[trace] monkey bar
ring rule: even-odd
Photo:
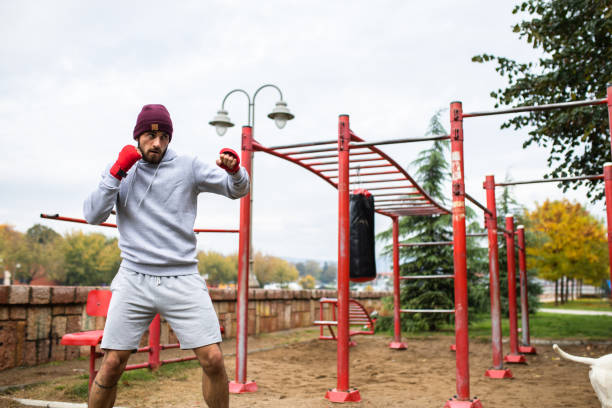
[[[397,241],[398,231],[397,220],[400,215],[420,215],[451,214],[449,210],[430,197],[398,163],[375,146],[389,144],[417,142],[448,139],[449,135],[424,138],[407,138],[366,142],[351,131],[347,114],[339,117],[338,139],[269,147],[264,146],[253,139],[251,127],[242,127],[242,164],[251,175],[251,160],[254,152],[264,152],[293,163],[313,173],[338,190],[339,196],[338,300],[337,357],[337,387],[327,392],[326,398],[333,402],[360,401],[359,390],[349,387],[348,353],[349,335],[348,321],[349,269],[349,191],[365,184],[375,198],[384,197],[381,201],[375,200],[375,212],[393,218],[394,240]],[[246,382],[247,320],[249,255],[250,195],[241,199],[241,210],[237,308],[236,379],[230,383],[230,392],[247,392],[256,390],[255,382]],[[395,247],[394,252],[394,302],[398,304],[395,312],[399,314],[399,257]]]

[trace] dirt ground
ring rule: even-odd
[[[355,337],[358,345],[350,350],[350,385],[359,389],[362,399],[362,403],[349,405],[365,407],[442,407],[445,401],[455,393],[455,365],[454,354],[448,350],[452,337],[418,338],[407,338],[408,348],[405,352],[388,349],[389,338],[381,335]],[[260,336],[249,339],[248,378],[257,381],[259,391],[251,394],[231,395],[231,407],[327,407],[335,405],[323,399],[326,390],[336,386],[336,342],[316,340],[317,333],[313,328]],[[538,346],[538,356],[528,356],[528,365],[511,365],[515,379],[494,380],[484,377],[484,371],[491,366],[491,348],[489,343],[471,341],[470,348],[471,395],[480,397],[484,407],[594,407],[601,407],[589,383],[587,366],[559,359],[548,344]],[[44,382],[20,389],[3,389],[0,406],[22,407],[9,401],[9,397],[59,401],[85,402],[65,391],[76,384],[84,382],[82,375],[87,371],[87,360],[82,360],[56,364],[8,370],[0,373],[0,386]],[[133,381],[121,384],[116,405],[129,408],[148,407],[205,407],[200,391],[201,370],[193,366],[171,376],[149,381]],[[612,345],[563,346],[571,354],[597,357],[612,352]],[[232,355],[226,355],[226,365],[230,379],[234,378],[235,360]],[[235,346],[233,341],[227,341],[223,347],[226,354],[233,354]]]

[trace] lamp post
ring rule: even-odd
[[[280,129],[284,128],[287,121],[293,119],[294,115],[290,113],[281,91],[275,84],[265,84],[258,88],[251,97],[247,92],[241,89],[235,89],[227,93],[223,99],[221,108],[209,124],[215,127],[218,135],[223,136],[229,127],[234,127],[224,106],[229,96],[235,93],[243,93],[248,99],[248,125],[242,127],[241,157],[242,165],[250,175],[250,193],[240,200],[240,221],[238,267],[236,319],[237,317],[236,350],[236,375],[235,380],[229,383],[229,392],[234,393],[256,392],[257,388],[255,381],[246,381],[246,369],[248,322],[248,293],[249,273],[253,261],[250,253],[251,245],[252,202],[253,198],[253,132],[255,117],[255,100],[261,90],[270,87],[278,91],[280,98],[275,107],[267,116],[275,121],[276,126]]]

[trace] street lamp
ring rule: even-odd
[[[257,89],[251,98],[247,92],[241,89],[234,89],[226,94],[222,102],[221,108],[209,123],[210,125],[215,126],[217,134],[220,136],[224,135],[229,127],[233,127],[235,123],[232,123],[224,106],[227,99],[231,94],[238,92],[243,93],[248,98],[248,125],[246,126],[254,127],[255,100],[259,92],[263,89],[269,87],[273,87],[279,92],[280,98],[272,112],[267,115],[269,118],[274,120],[277,127],[281,130],[285,126],[287,121],[293,119],[294,116],[287,107],[287,103],[283,99],[282,91],[276,86],[272,84],[266,84]]]
[[[250,176],[250,193],[240,200],[240,222],[238,268],[236,317],[237,322],[236,345],[236,379],[229,383],[229,392],[234,393],[254,392],[258,389],[255,381],[246,381],[246,367],[248,324],[247,320],[248,314],[248,295],[249,271],[253,261],[250,255],[253,188],[253,132],[255,117],[255,101],[257,96],[262,89],[270,87],[274,88],[278,91],[280,98],[275,107],[267,116],[275,122],[276,126],[280,129],[284,128],[287,121],[293,119],[294,115],[290,112],[279,88],[271,84],[265,84],[257,89],[252,97],[245,91],[241,89],[235,89],[227,93],[223,99],[221,108],[209,124],[216,127],[216,132],[219,136],[223,136],[229,127],[234,126],[229,117],[224,105],[228,97],[236,92],[246,95],[248,102],[248,126],[242,126],[241,163]]]

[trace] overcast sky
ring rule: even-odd
[[[3,154],[0,163],[0,223],[8,223],[23,231],[38,222],[62,232],[78,229],[114,234],[114,230],[39,219],[41,211],[82,218],[82,201],[96,186],[103,169],[131,139],[136,117],[144,103],[162,103],[169,109],[175,126],[171,147],[179,153],[193,154],[212,164],[220,147],[240,148],[240,126],[247,123],[247,101],[240,93],[229,98],[226,107],[236,126],[220,139],[209,124],[227,91],[240,87],[251,93],[264,83],[278,84],[295,118],[281,131],[266,116],[279,98],[273,88],[262,91],[256,99],[255,138],[267,146],[337,138],[338,114],[349,114],[352,131],[367,140],[423,136],[431,116],[454,100],[462,100],[465,112],[493,108],[490,92],[506,84],[491,65],[471,63],[471,56],[485,52],[533,61],[539,54],[513,34],[511,28],[521,17],[510,14],[515,1],[446,1],[428,2],[388,1],[283,1],[96,2],[70,1],[0,1],[0,136]],[[336,260],[337,254],[337,191],[314,175],[288,162],[258,152],[255,157],[253,242],[256,250],[284,257]],[[488,173],[501,180],[510,175],[514,180],[541,178],[546,172],[546,150],[535,147],[521,149],[527,132],[501,131],[502,116],[465,120],[466,189],[470,194],[484,202],[482,182]],[[201,194],[196,228],[239,228],[239,202]],[[564,197],[554,184],[514,188],[518,201],[533,209],[535,202]],[[229,253],[237,251],[237,235],[199,234],[199,247]],[[426,143],[381,147],[406,168]],[[376,216],[377,232],[390,227],[387,217]],[[586,205],[584,189],[566,195]],[[603,217],[601,205],[590,206],[596,216]],[[443,123],[448,130],[448,112],[443,113]]]

